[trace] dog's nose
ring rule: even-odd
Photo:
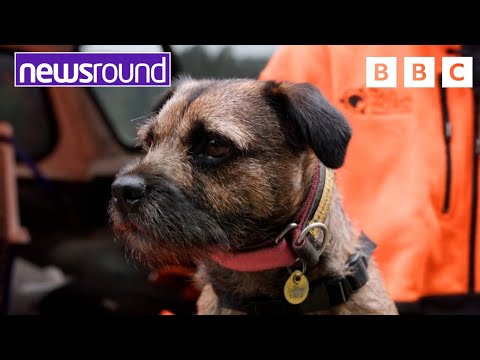
[[[146,187],[145,180],[141,177],[137,175],[126,175],[117,178],[111,185],[111,190],[115,205],[124,211],[128,211],[132,209],[138,203],[140,199],[144,196]]]

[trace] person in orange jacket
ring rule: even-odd
[[[317,87],[350,121],[353,131],[344,166],[337,171],[337,184],[343,197],[346,211],[356,225],[368,234],[378,245],[375,256],[384,276],[387,288],[402,313],[480,313],[480,223],[478,207],[478,166],[480,147],[479,116],[480,90],[476,55],[480,58],[480,51],[478,46],[420,45],[370,46],[356,45],[281,46],[260,74],[260,79],[299,82],[309,82]],[[442,88],[442,57],[474,56],[473,88]],[[435,88],[407,88],[403,86],[403,57],[435,57]],[[366,57],[384,57],[397,57],[398,82],[395,88],[366,88]]]

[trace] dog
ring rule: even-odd
[[[335,187],[334,170],[342,166],[352,130],[343,115],[326,100],[319,90],[310,84],[242,79],[214,80],[196,80],[186,77],[177,80],[158,102],[152,115],[138,131],[139,144],[146,154],[121,169],[112,185],[112,198],[109,209],[113,229],[117,237],[124,239],[132,257],[155,269],[166,264],[197,264],[198,270],[194,278],[201,290],[197,303],[197,314],[398,314],[395,305],[385,289],[381,275],[371,255],[375,245],[366,235],[356,230],[343,211],[340,196]]]

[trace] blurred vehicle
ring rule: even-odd
[[[136,131],[146,118],[155,100],[166,88],[119,88],[109,87],[87,88],[14,88],[14,51],[96,51],[148,52],[153,51],[170,51],[172,55],[172,78],[182,73],[197,77],[245,77],[256,78],[277,46],[221,45],[16,45],[0,45],[0,122],[4,124],[0,136],[0,285],[2,292],[0,303],[3,313],[14,314],[98,313],[158,314],[162,311],[170,311],[176,314],[191,314],[195,312],[196,292],[189,277],[189,269],[174,267],[151,272],[126,256],[121,241],[115,241],[108,222],[107,209],[110,196],[110,185],[117,171],[125,164],[139,155],[141,150],[136,147]]]

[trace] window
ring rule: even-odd
[[[109,124],[120,143],[128,147],[133,148],[136,143],[136,135],[140,121],[131,121],[149,114],[150,110],[154,104],[159,95],[168,88],[143,87],[93,87],[91,89],[95,98],[106,117]],[[78,50],[86,52],[155,52],[162,51],[162,48],[158,45],[82,45]]]
[[[182,73],[188,74],[195,78],[203,77],[216,78],[218,79],[234,77],[239,78],[258,78],[260,71],[264,68],[270,57],[279,45],[172,45],[172,50],[180,64],[179,68]]]
[[[15,137],[17,142],[23,151],[27,153],[32,159],[39,160],[50,152],[55,144],[56,140],[56,124],[53,118],[47,93],[45,88],[28,88],[14,87],[14,53],[0,52],[0,121],[5,121],[11,124],[13,128]]]
[[[179,74],[174,71],[197,78],[205,77],[218,79],[235,77],[250,78],[257,78],[260,72],[266,64],[277,45],[172,45],[172,79]],[[95,87],[91,89],[96,100],[105,114],[110,125],[116,136],[123,145],[134,148],[136,141],[136,135],[138,127],[143,121],[131,121],[148,115],[155,101],[166,88],[144,87],[121,88],[109,87]],[[88,52],[147,52],[164,51],[160,45],[82,45],[78,50]]]

